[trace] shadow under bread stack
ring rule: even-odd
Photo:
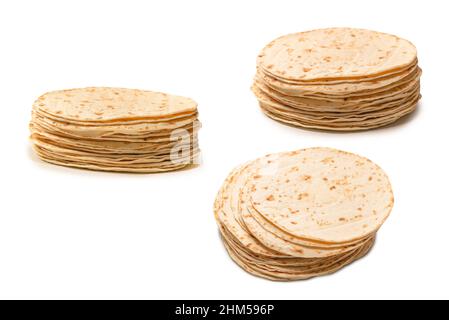
[[[200,125],[198,119],[197,105],[192,99],[155,92],[114,88],[86,88],[51,92],[42,96],[34,103],[30,126],[33,148],[42,160],[58,165],[104,171],[147,173],[164,172],[188,168],[198,163],[199,150],[197,133]]]
[[[344,28],[332,28],[292,34],[278,38],[265,47],[258,57],[257,68],[253,89],[262,110],[269,117],[283,123],[299,127],[335,131],[355,131],[373,129],[391,124],[414,111],[420,99],[420,84],[421,70],[418,65],[417,51],[414,45],[410,42],[392,35],[367,30]]]
[[[313,148],[291,152],[269,155],[238,167],[227,178],[217,196],[214,207],[215,215],[225,247],[234,261],[249,273],[267,279],[279,281],[301,280],[333,273],[365,255],[373,246],[377,232],[388,217],[393,207],[394,198],[389,179],[382,169],[367,159],[347,152],[325,148]]]

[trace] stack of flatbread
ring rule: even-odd
[[[253,90],[264,113],[272,119],[294,126],[316,129],[336,131],[355,131],[373,129],[391,124],[414,111],[420,99],[420,82],[421,70],[418,66],[417,51],[414,45],[410,42],[392,35],[372,31],[346,28],[333,28],[293,34],[278,38],[263,49],[258,59],[257,70]]]
[[[104,171],[147,173],[163,172],[181,169],[196,165],[199,154],[197,132],[199,128],[197,105],[192,99],[154,92],[114,88],[84,88],[47,93],[39,98],[33,105],[32,120],[30,124],[31,136],[34,149],[42,160],[58,165]]]
[[[225,247],[234,261],[249,273],[267,279],[279,281],[301,280],[333,273],[367,254],[373,245],[377,232],[389,215],[393,207],[394,197],[388,177],[379,167],[366,158],[345,152],[326,148],[312,148],[298,151],[269,155],[238,167],[229,176],[223,185],[216,199],[214,207],[215,214]]]

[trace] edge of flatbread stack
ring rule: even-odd
[[[368,30],[347,28],[330,28],[292,34],[281,37],[273,41],[264,48],[258,57],[257,64],[257,72],[252,89],[259,102],[262,111],[269,117],[282,123],[304,128],[333,131],[360,131],[378,128],[392,124],[415,110],[421,97],[420,90],[420,79],[422,72],[418,65],[417,51],[415,46],[408,41],[392,35]]]
[[[157,92],[118,88],[98,88],[92,87],[51,92],[43,95],[33,104],[30,128],[33,148],[42,160],[57,165],[102,171],[137,173],[156,173],[183,169],[198,165],[200,152],[198,142],[198,131],[200,127],[196,102],[191,99]]]
[[[366,255],[373,246],[377,232],[391,213],[394,203],[393,191],[387,176],[381,168],[369,160],[354,154],[327,148],[313,148],[268,155],[240,166],[233,170],[220,189],[214,204],[214,213],[224,245],[232,259],[242,268],[253,275],[275,281],[285,281],[302,280],[333,273]]]

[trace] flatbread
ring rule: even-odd
[[[372,247],[378,230],[390,214],[394,199],[388,178],[380,168],[365,158],[345,152],[326,148],[313,148],[290,152],[268,155],[242,165],[234,169],[225,181],[217,195],[214,205],[215,217],[226,249],[233,260],[249,273],[269,280],[280,281],[302,280],[333,273],[365,255]]]
[[[127,119],[131,120],[140,119],[155,119],[187,113],[195,112],[197,108],[197,104],[191,99],[158,92],[147,91],[131,89],[113,88],[83,88],[81,89],[75,89],[51,92],[43,95],[35,102],[34,108],[44,111],[54,116],[77,121],[99,121],[103,122],[110,121]]]
[[[60,91],[48,93],[40,97],[33,106],[30,129],[33,148],[41,159],[47,162],[60,165],[95,170],[118,172],[137,172],[146,173],[163,172],[193,167],[199,163],[200,153],[198,138],[198,132],[200,125],[196,103],[191,99],[148,91],[114,88],[85,88]]]
[[[276,39],[263,50],[258,59],[257,71],[252,89],[263,111],[268,117],[285,124],[308,129],[349,132],[374,129],[390,125],[414,111],[421,97],[420,88],[422,71],[418,64],[417,50],[410,42],[391,35],[367,30],[343,28],[333,28],[293,34]]]
[[[368,30],[345,28],[330,28],[292,34],[278,38],[265,47],[259,57],[259,65],[266,72],[278,78],[299,81],[348,79],[373,77],[389,73],[393,71],[405,69],[414,63],[417,58],[417,51],[414,45],[408,41],[392,35]]]

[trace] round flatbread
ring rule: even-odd
[[[267,73],[277,78],[298,81],[336,80],[340,79],[363,78],[373,77],[399,70],[404,69],[413,64],[417,58],[417,51],[414,45],[408,41],[392,35],[368,30],[345,28],[330,28],[292,34],[281,37],[275,40],[263,49],[259,57],[259,66]]]
[[[394,199],[391,185],[387,176],[380,167],[367,159],[353,154],[337,150],[325,148],[313,148],[280,155],[276,163],[277,167],[275,171],[259,169],[251,187],[251,200],[255,210],[278,228],[291,235],[300,238],[331,243],[343,243],[361,239],[377,231],[388,217],[393,207]]]
[[[196,111],[197,105],[192,99],[156,92],[130,89],[114,88],[83,88],[81,89],[75,89],[51,92],[43,95],[35,102],[33,108],[57,117],[69,120],[85,122],[93,121],[100,122],[116,121],[126,119],[147,119],[170,117],[175,115],[188,114]]]

